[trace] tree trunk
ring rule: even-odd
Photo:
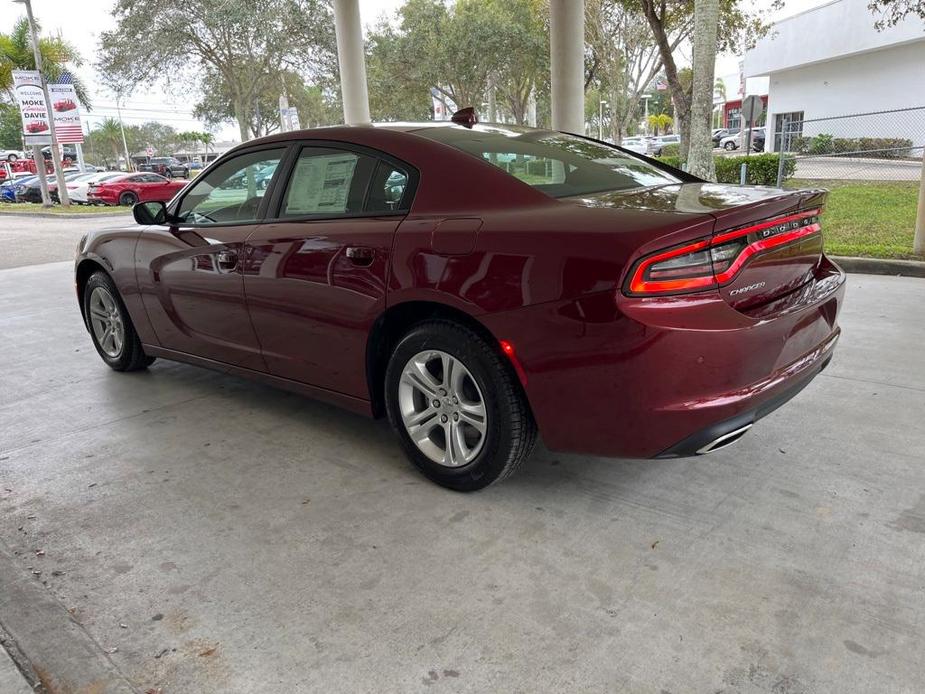
[[[693,62],[692,71],[693,76],[689,147],[687,160],[689,173],[710,181],[715,181],[715,169],[712,151],[711,122],[713,95],[715,84],[714,73],[719,12],[719,0],[695,0],[694,11]]]
[[[686,93],[680,81],[672,49],[663,24],[664,16],[657,15],[654,0],[642,0],[641,4],[648,23],[653,33],[664,68],[675,111],[674,121],[680,136],[680,150],[682,162],[686,160],[688,148],[690,131],[690,97]]]

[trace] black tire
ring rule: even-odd
[[[433,320],[416,325],[399,341],[392,352],[385,377],[385,400],[389,420],[411,462],[429,479],[442,486],[458,491],[474,491],[507,478],[524,463],[534,448],[537,437],[537,428],[525,397],[509,362],[478,334],[467,327],[448,320]],[[463,364],[481,392],[487,416],[486,432],[479,452],[472,461],[459,467],[450,467],[434,462],[413,442],[404,425],[399,404],[399,388],[404,368],[412,357],[426,350],[436,350],[447,353]]]
[[[14,162],[18,160],[18,156],[15,154],[9,154],[7,157],[7,161],[10,162]]]
[[[84,287],[82,302],[82,307],[89,329],[91,339],[99,355],[106,364],[116,371],[134,371],[146,369],[156,359],[146,355],[119,293],[112,279],[104,271],[97,271],[89,277]],[[100,343],[91,322],[90,313],[90,299],[94,289],[99,288],[105,289],[114,300],[124,331],[124,336],[120,352],[114,356],[106,353]]]
[[[723,145],[723,146],[726,151],[732,151],[738,148],[734,142],[728,142]]]
[[[130,191],[126,191],[121,194],[119,198],[119,205],[124,206],[132,206],[138,202],[138,197],[135,193]]]

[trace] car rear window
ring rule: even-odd
[[[606,191],[618,191],[678,183],[679,179],[633,155],[603,143],[564,133],[511,126],[480,125],[471,129],[460,127],[437,127],[420,129],[415,133],[453,146],[500,168],[516,178],[553,197],[568,197]]]

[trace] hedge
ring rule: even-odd
[[[661,154],[662,157],[680,157],[680,144],[668,144],[663,146]]]
[[[812,137],[795,137],[790,144],[791,151],[801,154],[818,155],[850,153],[854,156],[862,158],[881,158],[886,159],[905,158],[911,156],[912,140],[904,138],[837,138],[830,134],[823,133]]]
[[[748,161],[746,184],[776,186],[779,161],[779,155],[775,153],[763,153],[748,157],[742,156],[730,157],[718,156],[714,157],[717,183],[739,184],[741,164]],[[783,181],[793,176],[795,168],[795,160],[791,157],[785,157]],[[671,157],[661,156],[659,160],[676,168],[681,168],[681,162],[679,157]]]

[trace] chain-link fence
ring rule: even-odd
[[[773,151],[785,153],[785,157],[794,159],[793,178],[802,179],[897,181],[919,181],[925,144],[925,106],[901,109],[804,120],[802,112],[775,114],[773,126],[774,139]],[[778,185],[785,169],[782,156]]]

